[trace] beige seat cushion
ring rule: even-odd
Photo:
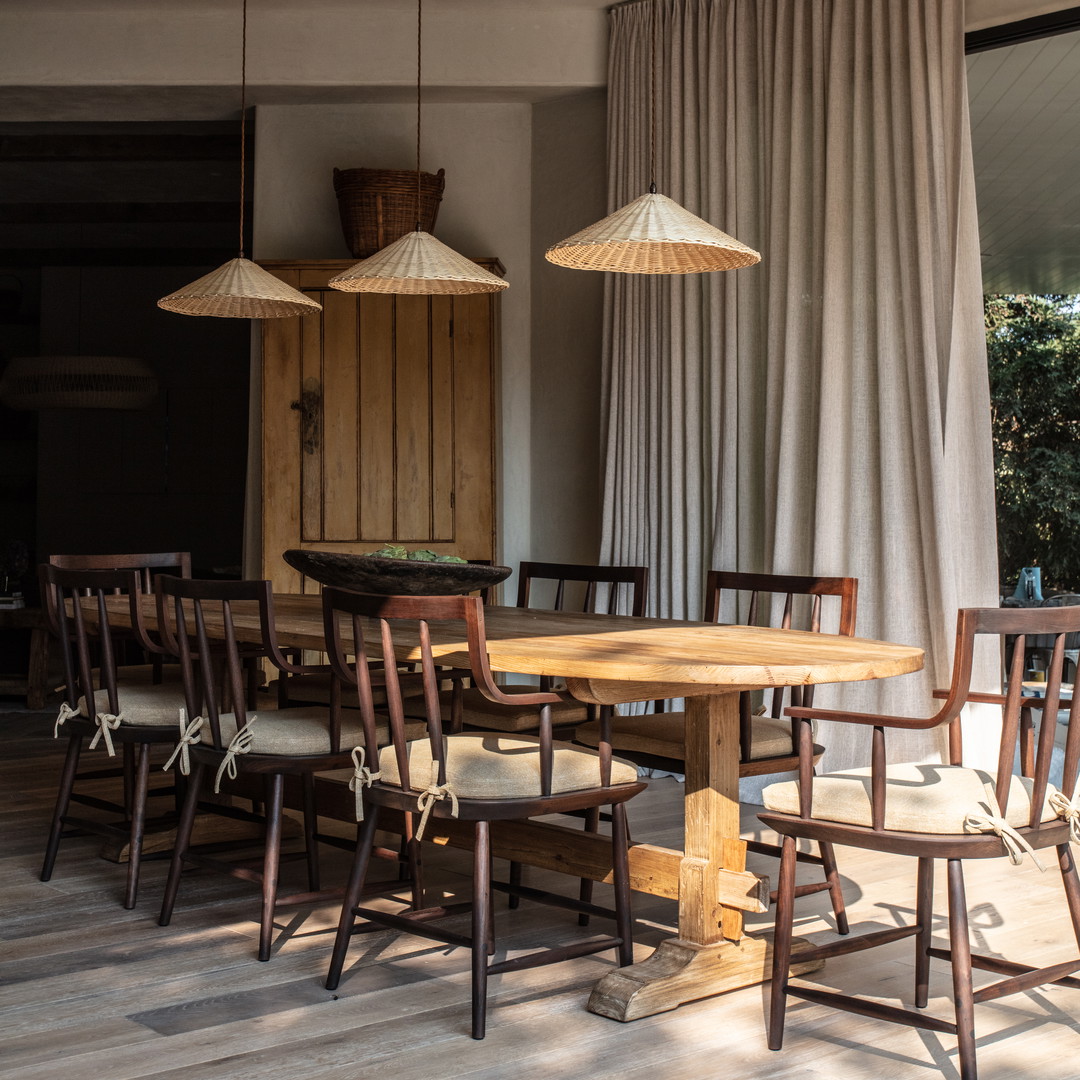
[[[955,766],[907,763],[888,766],[886,770],[885,829],[926,834],[963,834],[967,814],[997,813],[989,808],[984,785],[994,783],[995,775],[984,771]],[[812,816],[817,819],[864,826],[871,826],[870,768],[861,768],[814,778]],[[1013,776],[1005,816],[1007,822],[1016,828],[1028,824],[1032,786],[1031,779]],[[784,781],[765,786],[762,799],[767,809],[796,816],[799,812],[798,781]],[[1053,821],[1057,815],[1047,802],[1056,789],[1049,785],[1040,820]]]
[[[482,694],[480,690],[470,687],[463,690],[462,711],[463,724],[468,727],[511,733],[537,731],[539,726],[539,705],[516,706],[493,702]],[[559,728],[584,723],[588,718],[588,711],[584,704],[574,701],[552,703],[551,718],[554,727]],[[536,686],[508,684],[498,687],[508,695],[539,692]],[[444,724],[449,722],[452,696],[452,692],[446,690],[440,696]]]
[[[180,710],[185,707],[185,699],[182,686],[176,678],[167,678],[162,684],[153,684],[148,666],[144,672],[141,668],[135,676],[121,668],[118,674],[117,691],[120,710],[124,726],[178,727]],[[99,689],[95,694],[95,712],[109,713],[108,693]],[[81,716],[88,716],[85,699],[80,697],[77,708]]]
[[[489,733],[463,733],[447,737],[447,783],[457,797],[467,799],[535,798],[541,796],[538,739],[530,736]],[[595,788],[600,784],[599,761],[595,752],[556,741],[553,746],[552,794]],[[408,743],[411,790],[422,791],[430,784],[432,759],[429,740],[424,739]],[[393,747],[385,747],[380,754],[381,784],[401,785]],[[637,781],[636,766],[613,759],[611,775],[613,785]]]
[[[682,711],[631,716],[616,715],[612,719],[612,749],[618,752],[646,754],[650,756],[685,761],[685,715]],[[759,760],[792,754],[791,724],[789,720],[764,716],[752,717],[750,760]],[[599,745],[600,725],[598,720],[577,727],[575,735],[577,741],[593,747]]]
[[[259,754],[298,756],[316,755],[330,753],[329,714],[326,708],[319,706],[307,706],[281,710],[259,711],[254,714],[256,718],[250,729],[253,739],[249,752]],[[341,752],[349,752],[355,746],[364,745],[364,733],[357,713],[342,714],[340,742]],[[222,740],[226,748],[236,733],[236,717],[230,713],[222,713],[220,719]],[[426,730],[423,724],[406,724],[406,735],[411,738],[421,738]],[[380,744],[390,741],[386,724],[381,722],[377,727],[377,736]],[[204,727],[203,738],[204,743],[210,740],[209,730]]]

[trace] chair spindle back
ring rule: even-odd
[[[826,631],[853,637],[855,629],[858,581],[851,577],[824,577],[743,573],[712,570],[707,573],[705,595],[705,621],[717,622],[730,603],[738,611],[741,594],[749,594],[744,624],[822,632],[823,597],[838,598],[825,626]],[[772,688],[767,709],[768,715],[778,719],[783,713],[786,697],[791,706],[812,706],[814,686]],[[745,692],[740,695],[740,756],[743,761],[749,760],[752,722],[751,694]],[[792,753],[797,752],[798,726],[792,721]],[[775,600],[783,596],[783,605],[779,618],[774,621]]]

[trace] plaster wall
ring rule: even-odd
[[[532,547],[534,559],[589,563],[598,562],[601,512],[601,359],[604,274],[557,267],[542,257],[549,245],[606,216],[606,93],[597,90],[533,106],[532,205],[533,279],[531,392],[532,410]]]
[[[3,44],[0,80],[7,120],[39,119],[43,99],[34,91],[49,91],[50,119],[72,119],[55,110],[79,110],[78,99],[57,93],[68,87],[93,87],[98,103],[109,103],[108,89],[142,87],[141,100],[116,99],[126,119],[153,119],[155,107],[165,111],[158,119],[226,117],[235,113],[240,61],[241,31],[240,4],[234,0],[193,0],[180,6],[118,0],[90,3],[56,0],[46,4],[10,0],[0,7],[0,40]],[[424,81],[431,94],[458,90],[473,98],[499,90],[523,100],[605,83],[607,27],[604,4],[442,1],[424,8]],[[315,100],[320,91],[347,90],[349,101],[365,101],[365,87],[384,95],[397,87],[408,101],[416,81],[416,7],[401,0],[287,3],[261,0],[248,6],[247,75],[250,102]],[[184,94],[200,114],[176,115],[176,103]],[[233,88],[217,101],[196,91],[212,87]]]

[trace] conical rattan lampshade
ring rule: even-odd
[[[547,261],[570,268],[642,274],[680,274],[727,270],[753,265],[761,260],[760,254],[690,212],[666,196],[655,193],[646,193],[602,220],[550,247],[545,254]]]
[[[331,287],[342,291],[405,294],[461,294],[495,292],[508,288],[508,282],[489,272],[447,246],[427,232],[417,230],[406,234],[384,248],[328,281]]]
[[[215,270],[156,302],[160,308],[185,315],[242,318],[280,318],[320,311],[321,305],[278,279],[244,256],[244,227],[246,160],[246,68],[247,0],[241,0],[242,17],[240,99],[239,254]]]
[[[250,260],[238,256],[212,272],[158,301],[157,305],[166,310],[188,315],[248,318],[271,318],[304,315],[321,310],[321,305],[285,283]]]
[[[421,183],[420,155],[421,133],[421,86],[422,0],[417,0],[416,145],[416,228],[329,281],[329,286],[340,291],[417,295],[491,293],[506,289],[509,283],[456,252],[420,227]]]
[[[0,400],[10,408],[21,410],[66,409],[101,409],[134,410],[147,408],[158,395],[158,381],[153,369],[141,360],[123,357],[70,355],[62,356],[15,357],[9,363],[0,382]]]

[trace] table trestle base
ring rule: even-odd
[[[624,1022],[675,1009],[680,1005],[767,981],[770,975],[772,939],[764,936],[744,936],[738,943],[727,941],[705,945],[678,939],[667,939],[644,961],[608,973],[593,990],[588,1005],[589,1012]],[[791,965],[792,974],[803,974],[823,967],[823,961],[800,962],[796,958]]]

